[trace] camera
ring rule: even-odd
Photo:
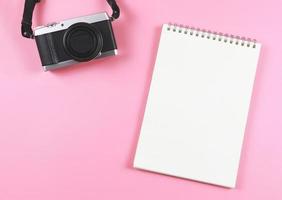
[[[83,62],[98,58],[117,54],[117,47],[110,19],[106,12],[96,14],[67,20],[57,23],[53,23],[43,27],[35,28],[34,34],[42,64],[45,71],[70,65],[79,62]]]
[[[85,62],[104,57],[117,55],[117,47],[112,26],[112,21],[119,17],[119,8],[114,0],[107,0],[113,10],[113,15],[110,17],[106,12],[102,12],[91,15],[79,17],[62,21],[61,22],[51,23],[45,26],[41,26],[32,31],[31,26],[32,13],[36,3],[38,3],[38,0],[26,0],[25,9],[22,25],[22,36],[35,39],[44,71],[51,70],[68,66],[81,62]]]

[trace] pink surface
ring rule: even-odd
[[[120,55],[62,70],[43,73],[34,41],[21,38],[20,24],[24,0],[0,0],[0,36],[1,40],[0,59],[0,200],[88,200],[133,199],[137,200],[150,199],[184,199],[249,200],[282,199],[282,42],[282,0],[212,0],[170,0],[166,1],[160,0],[119,0],[122,13],[121,18],[114,25]],[[256,38],[263,46],[251,107],[236,189],[228,189],[141,171],[132,168],[133,159],[150,79],[156,54],[161,23],[176,22],[224,32]],[[39,25],[68,18],[105,10],[110,11],[104,0],[59,0],[45,0],[36,9],[34,25]]]

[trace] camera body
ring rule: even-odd
[[[95,14],[66,20],[57,23],[53,23],[35,28],[34,35],[43,67],[45,71],[51,70],[71,65],[80,62],[84,62],[103,57],[117,55],[117,47],[112,27],[112,21],[106,12],[103,12]]]

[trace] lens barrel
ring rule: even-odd
[[[63,42],[64,48],[67,54],[77,61],[82,62],[90,61],[99,55],[102,49],[103,45],[103,40],[101,32],[94,26],[90,24],[86,23],[76,23],[68,28],[65,33],[63,38]]]

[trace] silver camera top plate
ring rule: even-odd
[[[97,13],[92,15],[88,15],[74,18],[65,20],[60,22],[50,23],[45,26],[40,26],[35,28],[34,33],[35,36],[37,36],[53,32],[64,30],[68,28],[72,25],[76,23],[84,22],[87,23],[93,23],[106,20],[110,20],[110,18],[106,12],[100,12],[102,13]]]

